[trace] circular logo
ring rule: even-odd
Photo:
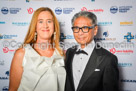
[[[1,10],[1,11],[3,14],[7,14],[8,12],[8,8],[7,7],[3,7]]]
[[[117,13],[118,9],[117,6],[113,6],[110,8],[110,12],[114,14]]]
[[[59,7],[58,6],[55,10],[55,12],[58,16],[59,15],[62,13],[62,9]]]

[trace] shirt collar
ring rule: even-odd
[[[81,50],[83,50],[89,54],[91,54],[95,46],[95,43],[93,39],[90,43],[85,46],[85,48],[81,48],[80,44],[77,49],[78,52],[79,48]],[[91,51],[91,52],[90,53],[90,51]]]

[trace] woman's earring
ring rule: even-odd
[[[37,32],[35,32],[34,41],[38,40],[37,39]]]
[[[56,32],[54,32],[54,40],[56,40]]]

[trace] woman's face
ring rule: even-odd
[[[36,28],[37,36],[37,40],[40,40],[38,41],[43,40],[51,40],[51,38],[54,32],[54,24],[53,17],[49,11],[43,11],[39,14]]]

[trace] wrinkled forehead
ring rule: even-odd
[[[74,22],[74,25],[92,25],[92,20],[90,18],[81,16],[81,17],[76,18]]]

